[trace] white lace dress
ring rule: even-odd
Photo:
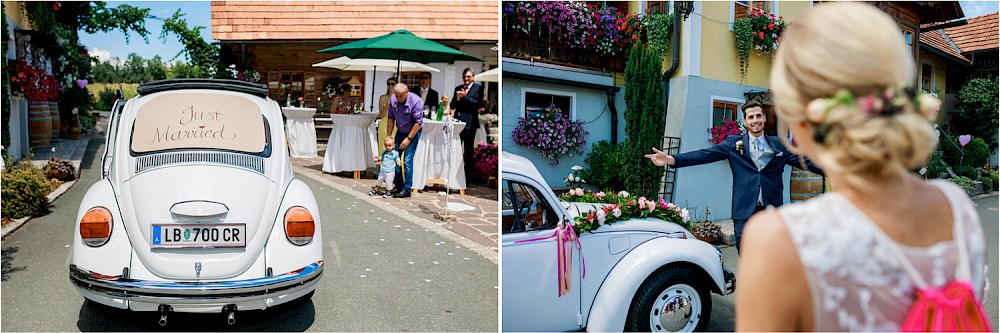
[[[782,206],[778,211],[787,227],[805,270],[812,297],[814,324],[813,331],[899,331],[899,327],[914,299],[915,287],[899,261],[889,250],[886,242],[893,241],[862,212],[845,197],[837,193],[829,193],[806,202]],[[988,269],[985,263],[985,242],[979,218],[972,203],[962,189],[947,181],[937,180],[930,182],[945,194],[951,206],[955,228],[964,228],[967,249],[969,254],[973,290],[983,292],[975,296],[982,300],[989,286],[986,277]],[[924,247],[911,247],[896,243],[927,283],[934,287],[941,287],[954,279],[959,253],[955,239]]]

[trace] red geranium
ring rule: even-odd
[[[11,83],[15,89],[13,91],[22,93],[29,101],[54,101],[58,99],[62,91],[57,79],[40,68],[32,66],[22,59],[18,59],[15,63],[9,66]]]

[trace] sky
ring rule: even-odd
[[[104,60],[114,57],[125,59],[129,53],[134,52],[146,59],[158,55],[166,62],[173,63],[172,59],[182,50],[182,46],[173,35],[168,35],[167,40],[163,41],[159,37],[163,22],[155,19],[146,19],[146,27],[150,32],[148,45],[137,33],[130,33],[130,43],[125,45],[124,34],[120,31],[92,34],[81,33],[81,42],[89,49],[89,53]],[[162,18],[168,18],[179,9],[184,13],[189,27],[200,26],[206,27],[201,32],[204,39],[211,42],[211,10],[209,1],[107,1],[108,6],[113,7],[123,3],[143,8],[150,8],[150,14]],[[986,1],[959,1],[966,17],[973,17],[998,11],[999,2],[992,0]],[[182,54],[176,60],[187,60]]]
[[[163,20],[146,19],[145,24],[149,32],[148,44],[136,33],[132,32],[129,36],[129,43],[125,44],[125,36],[121,31],[101,32],[94,34],[80,33],[81,43],[87,47],[90,54],[104,60],[114,57],[124,59],[133,52],[146,59],[159,55],[166,62],[172,63],[177,60],[187,61],[183,54],[174,59],[183,47],[174,35],[168,34],[166,41],[158,38],[162,30]],[[201,32],[202,37],[207,41],[211,42],[210,1],[106,1],[107,7],[115,7],[121,4],[127,4],[141,8],[150,8],[149,15],[165,19],[171,17],[179,8],[183,14],[189,27],[204,26]]]

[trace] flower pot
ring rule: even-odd
[[[51,115],[48,102],[40,101],[29,101],[28,105],[29,111],[28,125],[29,135],[29,145],[31,148],[46,147],[51,143],[52,126]]]
[[[715,236],[706,237],[702,237],[696,234],[694,234],[695,238],[701,240],[710,244],[714,244],[716,241],[717,240]]]
[[[57,179],[61,181],[66,181],[71,180],[75,177],[71,173],[65,172],[55,169],[46,169],[46,177],[50,179]]]

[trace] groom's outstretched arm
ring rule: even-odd
[[[703,149],[675,155],[673,155],[674,161],[673,167],[678,168],[711,163],[729,158],[735,146],[735,142],[741,136],[733,135],[717,145]]]
[[[819,167],[812,163],[809,159],[805,159],[796,154],[792,154],[786,151],[787,153],[791,154],[787,160],[786,158],[786,164],[794,167],[801,168],[802,166],[801,161],[804,159],[806,167],[812,172],[820,175],[825,176],[824,171]]]

